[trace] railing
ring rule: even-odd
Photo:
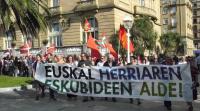
[[[56,7],[51,7],[49,8],[50,12],[52,15],[56,14],[60,14],[61,12],[61,7],[59,6],[54,6]]]
[[[95,2],[95,0],[79,0],[81,1],[77,3],[79,4],[86,4]]]
[[[76,11],[83,11],[92,10],[98,8],[97,0],[81,0],[81,1],[76,3],[78,4],[75,10]]]

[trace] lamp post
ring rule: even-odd
[[[186,56],[187,54],[187,40],[186,39],[188,38],[183,38],[182,40],[184,44],[184,54],[182,55]]]
[[[130,35],[131,37],[130,32],[131,27],[132,29],[133,21],[133,17],[129,16],[125,16],[123,22],[124,26],[127,30],[127,50],[128,48],[127,55],[127,63],[130,63]]]

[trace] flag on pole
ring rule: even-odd
[[[127,50],[128,49],[127,46],[127,33],[124,27],[122,26],[120,26],[119,35],[119,40],[121,44],[122,47]],[[134,52],[134,46],[132,42],[130,40],[130,52]]]
[[[91,28],[91,26],[88,20],[87,21],[87,17],[85,20],[84,27],[85,32],[88,32]]]
[[[30,49],[32,46],[32,39],[28,38],[30,39],[27,39],[27,43],[29,46]]]
[[[47,53],[48,55],[49,53],[52,54],[54,53],[56,49],[55,44],[51,44],[49,48],[48,46]]]
[[[106,48],[106,41],[107,43],[106,38],[105,32],[103,32],[102,37],[103,37],[101,41],[104,48],[105,46]]]
[[[91,34],[90,34],[88,38],[87,47],[90,48],[91,48],[91,57],[93,58],[94,57],[99,58],[100,57],[99,48],[98,50],[98,45],[96,44],[96,40],[93,38]]]
[[[117,53],[114,49],[111,43],[107,43],[106,46],[110,53],[111,54],[115,57],[116,60],[118,58],[118,54]]]
[[[96,40],[92,37],[91,33],[88,38],[87,47],[93,49],[98,50],[98,46],[95,41]]]
[[[29,51],[30,47],[26,42],[24,45],[20,47],[20,54],[25,54],[29,55]]]

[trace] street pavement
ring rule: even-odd
[[[69,100],[66,95],[64,95],[56,94],[57,101],[50,100],[48,94],[43,98],[42,98],[38,101],[35,100],[35,94],[34,90],[26,90],[22,91],[15,91],[0,93],[0,111],[167,111],[167,109],[163,106],[163,102],[161,101],[148,101],[142,100],[142,104],[138,106],[136,103],[130,104],[128,99],[117,99],[117,102],[106,101],[105,102],[103,98],[95,98],[95,101],[82,102],[82,98],[78,97],[77,99],[73,99]],[[172,102],[172,111],[187,111],[187,104],[184,102]],[[200,111],[200,94],[199,96],[199,100],[198,100],[193,103],[194,109],[194,111]]]

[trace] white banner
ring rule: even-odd
[[[110,67],[86,67],[82,68],[76,67],[72,67],[67,64],[59,64],[51,63],[49,64],[41,64],[38,68],[37,66],[36,72],[35,79],[49,86],[53,89],[61,93],[67,93],[77,95],[86,96],[107,97],[130,98],[138,98],[152,100],[161,100],[182,101],[192,101],[192,82],[190,68],[189,64],[173,65],[170,66],[166,65],[139,65],[123,66],[108,68]]]

